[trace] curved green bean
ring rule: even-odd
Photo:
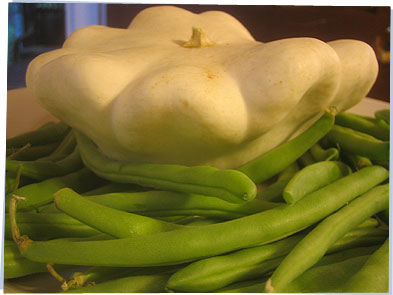
[[[347,232],[354,228],[369,217],[383,210],[388,207],[389,199],[389,184],[385,184],[376,187],[351,202],[346,206],[335,213],[328,217],[319,224],[301,241],[296,246],[288,255],[276,270],[268,281],[266,287],[266,291],[271,292],[281,292],[286,285],[313,265],[327,252],[328,248]]]
[[[55,204],[58,209],[78,220],[102,232],[117,238],[125,238],[132,237],[136,235],[142,235],[178,229],[183,227],[183,226],[147,217],[126,212],[114,209],[89,200],[81,196],[68,188],[64,188],[55,193]]]
[[[374,114],[376,119],[379,119],[384,121],[388,123],[389,125],[390,123],[390,109],[385,109],[377,111]]]
[[[317,162],[306,167],[297,172],[290,180],[283,190],[282,195],[283,199],[289,204],[293,204],[306,195],[313,192],[326,185],[333,182],[338,179],[351,173],[351,169],[345,164],[341,162],[335,161],[324,161],[320,162]]]
[[[171,290],[187,292],[209,292],[238,281],[251,279],[261,277],[269,270],[274,270],[284,258],[305,235],[306,234],[302,233],[281,240],[273,243],[255,247],[243,249],[228,254],[202,259],[192,263],[174,273],[168,281],[167,288]],[[385,240],[387,235],[386,231],[381,232],[377,229],[373,228],[373,230],[365,230],[357,229],[347,234],[333,245],[327,252],[330,260],[324,259],[325,263],[329,260],[329,264],[333,258],[337,263],[337,257],[347,258],[349,256],[370,254],[374,248]],[[356,247],[361,247],[357,253],[352,250]]]
[[[70,130],[68,133],[58,145],[54,151],[45,157],[40,158],[37,160],[44,161],[58,161],[62,159],[68,155],[73,152],[76,146],[76,139],[73,130]]]
[[[339,158],[340,154],[338,149],[333,147],[327,149],[321,148],[323,147],[319,144],[317,143],[311,147],[309,151],[312,157],[316,162],[325,161],[337,161]]]
[[[266,201],[278,202],[282,202],[283,201],[282,194],[283,190],[295,173],[299,171],[299,165],[295,162],[281,172],[278,176],[277,180],[276,181],[260,191],[258,193],[256,198],[259,199]]]
[[[59,144],[58,142],[53,142],[55,143],[50,143],[43,145],[32,146],[20,152],[19,153],[17,149],[13,148],[7,148],[6,151],[6,156],[8,157],[16,153],[18,153],[17,156],[13,157],[14,160],[27,161],[33,161],[48,155],[56,149]]]
[[[372,161],[369,158],[362,156],[346,153],[343,153],[343,160],[354,170],[359,170],[365,167],[373,165]]]
[[[117,266],[152,266],[178,264],[206,257],[217,255],[260,244],[266,244],[283,238],[310,226],[336,211],[350,201],[386,179],[389,174],[387,170],[378,166],[371,166],[342,178],[303,198],[293,205],[284,205],[262,212],[233,220],[200,227],[192,227],[123,239],[75,242],[67,241],[34,241],[25,236],[20,236],[15,218],[16,204],[16,199],[12,200],[10,211],[13,228],[14,239],[18,244],[21,253],[27,258],[39,262],[49,262],[59,264]]]
[[[312,146],[319,141],[322,137],[326,135],[332,127],[334,123],[334,115],[331,111],[327,112],[307,130],[293,139],[283,144],[247,163],[238,169],[247,175],[256,183],[260,183],[279,173],[299,158]]]
[[[354,130],[368,134],[380,140],[389,140],[389,131],[370,120],[358,115],[349,113],[341,113],[336,115],[335,121],[337,125],[344,127],[350,128]]]
[[[73,289],[64,292],[69,293],[165,293],[165,285],[168,279],[170,274],[163,273],[165,274],[161,274],[138,276],[132,276],[120,278],[81,288]]]
[[[255,199],[249,202],[238,204],[230,203],[220,199],[212,197],[166,191],[144,191],[136,192],[132,188],[130,192],[126,191],[97,195],[88,195],[86,198],[95,202],[111,208],[131,213],[157,218],[164,218],[176,216],[190,217],[195,216],[199,216],[229,220],[264,211],[282,205],[279,203],[269,202]],[[49,204],[41,208],[39,212],[58,212],[54,204]]]
[[[372,293],[380,293],[389,291],[389,239],[387,239],[383,245],[376,251],[371,255],[359,271],[350,278],[345,284],[342,291],[344,292],[357,293],[355,292]]]
[[[6,170],[16,172],[19,168],[19,166],[22,166],[22,175],[36,180],[43,180],[54,177],[58,176],[62,176],[66,174],[70,173],[82,168],[83,164],[82,164],[78,150],[77,146],[73,152],[64,158],[58,161],[28,161],[6,160]]]
[[[42,263],[31,261],[23,257],[19,252],[17,245],[13,242],[9,243],[4,243],[4,257],[3,255],[4,263],[4,278],[7,279],[15,278],[24,276],[35,273],[43,272],[47,271],[45,263]]]
[[[52,178],[36,183],[24,186],[16,190],[11,194],[6,195],[5,204],[5,209],[8,213],[10,198],[11,200],[12,195],[17,195],[25,199],[19,202],[18,209],[20,211],[27,211],[38,208],[43,205],[50,203],[54,200],[53,194],[60,189],[65,187],[69,187],[79,192],[85,192],[97,186],[102,180],[97,176],[86,168],[82,168],[81,170],[59,177]]]
[[[42,145],[54,142],[60,141],[67,133],[71,128],[63,122],[54,123],[56,122],[50,122],[42,126],[36,130],[28,132],[22,134],[6,140],[6,144],[7,148],[19,148],[24,146],[29,143],[34,146],[35,145]]]
[[[366,254],[362,256],[357,256],[340,261],[326,264],[324,264],[324,259],[330,260],[330,257],[326,256],[321,259],[321,266],[315,266],[304,273],[285,287],[285,293],[337,293],[341,291],[342,284],[364,264],[368,257]],[[266,278],[254,280],[237,283],[230,285],[215,291],[217,293],[263,293],[266,286]]]
[[[100,232],[63,213],[18,213],[17,216],[19,229],[33,239],[38,240],[46,240],[67,237],[87,237],[100,234]],[[5,214],[5,229],[4,234],[6,239],[12,239],[12,231],[9,216],[9,214]]]
[[[165,191],[144,191],[146,192],[126,193],[128,192],[118,193],[114,193],[86,197],[93,201],[112,208],[124,211],[152,217],[175,216],[201,216],[224,219],[233,219],[260,212],[279,206],[280,204],[256,199],[243,204],[236,204],[227,202],[217,198],[212,198],[200,195],[188,194]]]
[[[142,163],[129,163],[109,159],[99,152],[96,146],[91,140],[81,133],[75,131],[80,152],[83,161],[88,168],[98,175],[105,179],[116,182],[127,183],[133,183],[144,186],[187,193],[192,193],[221,198],[229,202],[240,203],[254,199],[256,195],[256,186],[249,178],[240,171],[232,170],[221,170],[213,167],[205,166],[199,166],[189,167],[178,165],[152,164]]]
[[[330,143],[337,145],[344,151],[349,153],[358,155],[366,157],[372,160],[385,161],[389,161],[389,142],[379,140],[374,137],[364,133],[345,127],[335,125],[327,135],[327,138]]]
[[[153,275],[163,273],[167,273],[172,272],[176,270],[182,266],[161,266],[157,267],[137,268],[115,267],[108,267],[96,266],[90,268],[84,272],[77,272],[72,274],[70,281],[65,281],[62,285],[63,290],[75,289],[83,287],[94,284],[94,285],[99,284],[103,282],[115,279],[122,277],[131,276],[149,275]]]

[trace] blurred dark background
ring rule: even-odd
[[[197,13],[209,10],[220,10],[230,13],[247,27],[256,40],[266,42],[289,37],[313,37],[327,42],[336,39],[357,39],[366,42],[373,47],[377,55],[380,69],[378,78],[368,96],[390,102],[390,7],[369,7],[299,6],[241,5],[175,5]],[[107,25],[111,27],[126,28],[134,16],[143,9],[152,6],[143,4],[71,4],[49,3],[9,3],[8,89],[24,87],[24,76],[28,64],[34,57],[43,52],[61,47],[66,37],[75,29],[84,25],[95,24]]]

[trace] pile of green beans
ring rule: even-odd
[[[100,153],[95,144],[83,134],[61,123],[49,123],[36,130],[7,141],[7,157],[6,174],[4,263],[5,279],[10,281],[34,274],[49,272],[58,283],[58,289],[47,292],[90,293],[239,292],[255,293],[274,292],[387,292],[389,279],[388,249],[389,223],[388,209],[389,191],[389,112],[381,109],[372,118],[345,113],[335,115],[328,111],[302,134],[236,169],[224,170],[206,166],[188,167],[178,165],[142,163],[137,164],[111,160]]]

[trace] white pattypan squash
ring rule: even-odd
[[[41,105],[60,119],[89,136],[98,146],[103,153],[111,158],[135,162],[170,163],[189,165],[210,165],[222,168],[235,168],[271,149],[297,133],[301,132],[317,119],[327,107],[336,106],[339,111],[345,110],[359,102],[368,92],[376,79],[378,67],[374,52],[367,44],[354,40],[340,40],[327,43],[311,38],[294,38],[265,43],[257,42],[238,20],[223,12],[213,11],[196,14],[173,6],[158,6],[146,9],[136,16],[127,29],[118,29],[101,26],[91,26],[77,30],[65,42],[62,48],[39,56],[29,65],[27,76],[27,86]]]

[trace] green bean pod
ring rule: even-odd
[[[374,114],[376,119],[379,119],[384,121],[388,123],[386,124],[390,124],[390,109],[385,109],[377,111]]]
[[[183,227],[183,226],[143,216],[122,211],[111,208],[89,200],[81,196],[69,188],[64,188],[55,193],[55,204],[58,209],[78,220],[100,231],[116,238],[125,238],[132,237],[136,235],[142,235],[178,229]]]
[[[317,266],[308,270],[299,277],[284,288],[282,292],[289,293],[341,293],[342,284],[363,265],[369,256],[368,255],[364,255],[351,258],[341,261],[335,263]]]
[[[362,268],[347,281],[343,287],[343,292],[347,292],[354,293],[358,292],[371,293],[381,293],[389,291],[389,239],[387,239],[385,243],[376,251],[369,258],[365,263]]]
[[[58,161],[62,159],[73,152],[76,146],[76,139],[73,130],[70,130],[66,136],[63,139],[53,152],[46,156],[39,159],[41,161]]]
[[[94,188],[93,189],[83,193],[84,196],[101,195],[110,193],[123,192],[139,192],[148,190],[152,190],[151,189],[139,186],[134,184],[110,182],[98,187]]]
[[[6,170],[5,177],[5,193],[6,195],[12,193],[17,189],[23,186],[36,182],[35,180],[25,177],[19,176],[13,172],[7,171]]]
[[[60,141],[67,133],[71,128],[63,122],[53,123],[55,122],[50,122],[39,128],[36,130],[28,132],[22,134],[6,140],[6,148],[19,148],[24,146],[29,143],[34,146],[37,145],[42,145],[46,144]]]
[[[100,232],[63,213],[18,213],[17,216],[19,229],[33,239],[38,240],[46,240],[67,237],[87,237],[100,234]],[[12,231],[9,216],[9,214],[5,214],[5,229],[4,234],[6,239],[12,239]]]
[[[43,180],[54,177],[58,176],[62,176],[70,173],[82,168],[83,164],[82,164],[78,150],[77,146],[72,153],[67,156],[63,159],[54,162],[50,161],[28,161],[6,160],[6,170],[16,172],[21,164],[22,167],[22,175],[36,180]]]
[[[324,220],[319,224],[301,241],[296,246],[288,255],[276,270],[268,281],[266,287],[266,291],[271,292],[281,292],[286,285],[316,263],[339,238],[368,218],[388,207],[389,199],[389,184],[384,184],[376,187],[349,203],[349,204]]]
[[[325,161],[337,161],[339,158],[340,154],[338,149],[332,147],[327,149],[321,148],[323,147],[319,144],[317,143],[311,147],[309,151],[312,157],[316,162]]]
[[[97,186],[102,180],[97,176],[86,168],[82,168],[81,170],[59,177],[52,178],[36,183],[24,186],[16,190],[11,194],[6,195],[5,204],[5,209],[8,213],[10,199],[14,194],[24,198],[24,200],[19,201],[18,210],[21,211],[27,211],[38,208],[43,205],[50,203],[54,200],[54,193],[60,189],[65,187],[69,187],[79,192],[85,192]]]
[[[368,134],[380,140],[387,141],[389,140],[389,131],[375,123],[375,122],[371,120],[355,114],[347,113],[341,113],[336,115],[335,121],[337,125],[344,127],[350,128],[354,130]]]
[[[375,246],[371,247],[365,247],[346,250],[325,256],[314,267],[307,271],[298,278],[290,283],[285,289],[284,293],[303,293],[339,292],[341,286],[345,281],[349,277],[356,271],[356,268],[361,266],[368,257],[378,247]],[[250,280],[232,284],[231,284],[214,292],[254,293],[255,292],[260,293],[264,290],[266,283],[265,279],[253,280],[255,281]],[[335,272],[332,278],[329,274],[332,272]],[[340,277],[336,277],[339,273]]]
[[[372,136],[346,127],[335,125],[327,135],[327,138],[330,143],[337,145],[339,145],[342,150],[349,153],[358,155],[366,157],[372,160],[385,161],[389,161],[389,142],[379,140]]]
[[[164,293],[166,283],[170,275],[165,273],[163,274],[132,276],[106,281],[98,284],[76,289],[71,289],[64,292],[69,293]]]
[[[115,193],[86,197],[93,201],[112,208],[120,210],[139,214],[152,217],[161,216],[201,216],[224,219],[233,219],[261,212],[279,206],[280,204],[255,199],[249,202],[242,204],[236,204],[227,202],[217,198],[212,198],[204,196],[164,191],[145,191],[147,192],[125,193]]]
[[[321,138],[327,134],[334,124],[334,115],[331,111],[327,112],[307,130],[293,139],[283,144],[247,163],[238,169],[247,175],[256,183],[260,183],[279,173],[299,158],[312,146],[318,142]]]
[[[335,161],[323,161],[321,162],[317,162],[311,165],[305,167],[296,173],[291,179],[283,190],[282,194],[283,198],[287,203],[292,204],[296,202],[303,197],[308,194],[313,192],[326,185],[333,182],[338,179],[351,173],[351,169],[345,164],[341,162]]]
[[[316,161],[312,156],[310,152],[310,150],[308,150],[298,158],[298,161],[301,167],[305,167],[314,164]]]
[[[171,290],[187,292],[209,292],[238,281],[251,279],[261,277],[270,270],[274,270],[284,258],[305,235],[306,234],[302,233],[278,241],[273,243],[255,247],[243,249],[229,254],[202,259],[192,263],[174,273],[168,281],[167,288]],[[337,256],[343,257],[370,254],[375,247],[386,239],[386,231],[381,232],[377,229],[371,230],[361,230],[357,229],[353,232],[350,232],[334,244],[328,251],[330,258],[337,262]],[[354,247],[360,247],[360,253],[352,253]],[[338,253],[337,255],[330,253]]]
[[[289,237],[270,244],[244,249],[225,255],[216,256],[199,260],[190,264],[174,273],[167,282],[167,289],[176,291],[189,292],[209,292],[225,286],[236,281],[250,279],[260,277],[265,273],[276,268],[283,258],[282,257],[292,249],[305,235],[301,234]]]
[[[238,203],[242,203],[254,199],[256,195],[256,186],[248,177],[239,171],[233,170],[221,170],[213,167],[205,166],[199,166],[189,167],[178,165],[155,164],[139,163],[130,163],[112,160],[100,153],[95,145],[91,140],[81,133],[75,131],[80,152],[82,159],[86,166],[98,175],[105,179],[116,182],[127,183],[133,183],[144,186],[187,193],[192,193],[221,198],[229,202]]]
[[[49,262],[57,264],[116,266],[154,266],[179,264],[260,244],[266,244],[283,238],[310,226],[321,220],[371,188],[387,179],[389,174],[387,170],[378,166],[371,166],[342,178],[303,198],[293,205],[282,205],[266,211],[233,220],[200,227],[187,227],[182,229],[123,239],[75,242],[67,241],[34,241],[25,236],[19,236],[14,213],[13,218],[14,240],[18,243],[20,251],[26,258],[39,262]],[[15,198],[11,204],[10,213],[16,211]]]
[[[4,278],[7,279],[15,278],[24,276],[35,273],[46,272],[47,270],[45,263],[40,263],[28,260],[22,256],[19,252],[17,245],[12,241],[8,241],[6,240],[4,244],[4,257],[3,255],[4,263]]]
[[[372,161],[369,158],[362,156],[347,153],[343,153],[343,160],[354,170],[359,170],[365,167],[373,165]]]
[[[27,149],[20,152],[18,152],[18,150],[14,148],[7,148],[6,151],[6,156],[8,157],[16,153],[18,153],[17,157],[13,157],[14,160],[27,161],[33,161],[48,155],[56,149],[59,144],[58,142],[53,142],[55,143],[50,143],[43,145],[36,146],[32,146]]]
[[[108,267],[97,266],[89,268],[88,271],[72,273],[70,281],[65,281],[62,285],[62,289],[66,291],[71,289],[75,289],[91,285],[99,284],[103,282],[108,281],[119,278],[129,276],[152,275],[171,272],[171,273],[179,268],[179,266],[161,266],[157,267],[137,268],[115,267]]]
[[[283,201],[282,194],[283,190],[295,173],[299,171],[299,167],[297,163],[298,162],[295,162],[281,172],[278,176],[277,180],[276,181],[260,191],[258,193],[256,198],[259,199],[266,201],[278,202],[282,202]]]

